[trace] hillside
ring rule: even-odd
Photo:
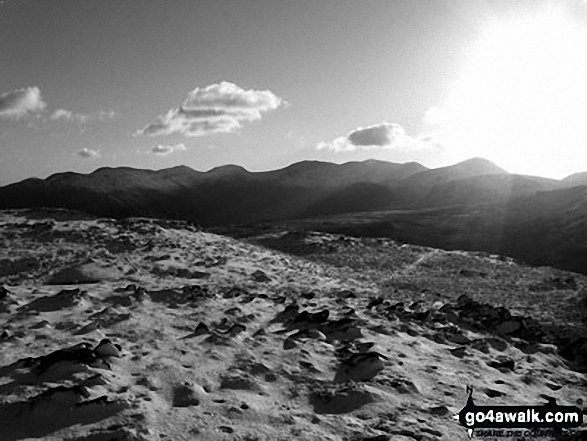
[[[402,245],[387,239],[359,239],[337,235],[285,231],[254,236],[249,243],[199,230],[186,222],[148,219],[106,219],[60,210],[13,210],[0,213],[0,236],[6,246],[0,248],[0,380],[0,432],[6,441],[30,438],[67,441],[156,440],[359,440],[467,440],[467,431],[452,418],[466,403],[465,385],[473,385],[476,404],[540,404],[555,398],[559,404],[583,406],[581,398],[586,395],[584,336],[586,278],[548,268],[527,268],[498,256]]]

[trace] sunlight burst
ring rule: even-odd
[[[485,29],[480,39],[473,48],[464,69],[456,82],[445,106],[446,118],[442,125],[441,134],[444,144],[453,151],[454,159],[462,159],[473,156],[483,156],[493,160],[513,172],[560,177],[587,166],[587,157],[584,153],[587,142],[587,28],[564,9],[552,7],[506,19],[494,19]]]

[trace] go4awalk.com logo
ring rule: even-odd
[[[480,406],[475,404],[472,397],[473,387],[467,386],[468,398],[466,405],[453,417],[467,428],[470,439],[474,433],[483,436],[501,436],[505,437],[518,436],[536,437],[540,436],[562,434],[580,426],[583,421],[583,414],[581,409],[575,406],[559,406],[554,399],[544,405],[528,406]]]

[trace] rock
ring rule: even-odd
[[[232,325],[229,329],[224,332],[225,335],[231,336],[235,336],[245,331],[247,327],[241,324],[237,323]]]
[[[496,390],[488,388],[487,387],[484,391],[486,395],[490,398],[501,397],[507,395],[507,394],[501,391]]]
[[[311,313],[305,310],[295,316],[289,327],[291,329],[303,329],[316,328],[320,325],[324,323],[328,320],[329,310],[323,310],[319,312],[315,313]]]
[[[121,357],[120,353],[122,349],[120,345],[114,344],[108,339],[104,339],[95,347],[94,351],[97,357],[101,358],[116,357]]]
[[[176,386],[173,390],[173,407],[181,407],[198,406],[200,403],[200,397],[197,391],[188,383],[184,383],[183,385]]]
[[[474,341],[473,341],[471,345],[472,348],[477,350],[483,353],[488,354],[490,351],[489,347],[489,343],[486,340],[482,339],[478,339]]]
[[[442,405],[438,406],[437,406],[429,408],[428,411],[432,414],[438,416],[445,416],[450,413],[450,411],[446,406]]]
[[[197,325],[197,326],[194,332],[194,336],[197,336],[205,334],[210,332],[209,328],[208,327],[205,323],[201,322]]]
[[[384,302],[384,298],[380,296],[381,297],[378,297],[370,299],[370,302],[367,304],[366,309],[371,309],[377,306],[382,304]]]
[[[100,328],[99,323],[95,322],[91,322],[74,332],[74,335],[84,335],[95,331],[99,329]]]
[[[297,347],[297,344],[294,338],[289,337],[284,340],[283,347],[284,350],[289,350],[294,348]]]
[[[375,377],[384,367],[383,361],[388,358],[377,352],[366,352],[364,353],[357,353],[352,355],[341,363],[335,375],[334,380],[336,382],[344,382],[349,380],[358,381],[367,381]]]
[[[304,338],[313,339],[324,341],[326,341],[327,338],[325,334],[320,331],[316,329],[307,329],[305,330],[301,330],[289,336],[289,338],[296,339]]]
[[[59,386],[49,389],[36,396],[28,400],[32,408],[37,407],[42,404],[49,404],[59,407],[68,407],[78,403],[84,399],[90,397],[90,394],[87,388],[83,386],[76,385],[71,387]]]
[[[37,375],[43,374],[52,367],[60,363],[68,363],[72,366],[65,370],[75,370],[75,365],[100,366],[108,365],[103,362],[110,357],[118,357],[121,349],[119,345],[115,345],[108,339],[104,339],[93,349],[91,344],[86,342],[75,345],[68,348],[58,350],[46,355],[32,360],[32,364]]]
[[[136,384],[138,385],[147,387],[149,390],[154,391],[160,390],[163,386],[161,380],[160,380],[156,377],[150,377],[145,376],[138,379]]]
[[[560,355],[574,364],[582,368],[587,367],[587,337],[580,337],[572,340],[561,348],[559,352]]]
[[[190,279],[197,279],[208,278],[211,274],[208,272],[200,271],[196,269],[192,269],[187,267],[183,264],[175,261],[167,256],[162,256],[166,259],[156,261],[152,268],[152,272],[160,276],[169,276]]]
[[[49,285],[61,285],[84,284],[93,284],[105,281],[111,281],[120,279],[124,274],[116,268],[106,268],[99,265],[96,263],[92,262],[86,264],[70,266],[57,271],[50,277],[46,283]]]
[[[90,343],[81,343],[65,349],[61,349],[44,356],[37,358],[34,362],[36,374],[40,375],[50,368],[52,366],[60,362],[70,362],[89,365],[94,362],[97,358]]]
[[[0,286],[0,302],[6,300],[11,292],[4,286]]]
[[[34,300],[20,308],[21,310],[30,311],[32,310],[42,312],[52,312],[66,309],[70,309],[76,306],[83,300],[87,293],[79,289],[74,289],[70,290],[63,290],[56,294],[47,296],[43,296]]]
[[[496,360],[487,362],[488,366],[492,367],[502,372],[514,371],[515,365],[514,360],[508,357],[504,356],[499,356]]]
[[[245,296],[249,294],[248,291],[243,288],[237,286],[233,286],[223,292],[222,297],[226,299],[236,298],[237,297],[241,296]]]
[[[339,320],[329,322],[319,328],[326,336],[330,340],[335,340],[339,341],[348,340],[354,340],[364,337],[361,329],[358,325],[358,321],[352,318],[344,318]]]
[[[31,329],[36,329],[49,328],[51,327],[50,323],[46,320],[42,320],[31,326]]]
[[[491,337],[484,340],[494,349],[500,352],[501,352],[505,351],[508,347],[508,343],[504,340],[500,338],[495,337]]]
[[[234,373],[225,375],[221,378],[220,387],[222,389],[240,390],[259,391],[260,387],[256,382],[254,378],[242,372],[237,372],[239,373]]]
[[[278,313],[276,317],[271,321],[272,323],[281,322],[288,322],[296,317],[299,313],[299,304],[294,302],[285,307],[285,308],[282,312]]]
[[[319,414],[342,414],[349,413],[365,405],[376,401],[376,397],[369,391],[358,389],[348,389],[346,390],[334,391],[330,393],[322,391],[316,391],[310,395],[310,404],[314,407],[314,411]]]
[[[256,282],[262,283],[263,282],[268,282],[272,280],[269,276],[266,275],[266,273],[260,270],[257,270],[251,274],[251,278]]]
[[[505,335],[512,334],[518,330],[522,327],[522,325],[519,321],[515,320],[507,320],[497,325],[495,329],[496,333],[500,334],[501,335]]]
[[[452,355],[458,358],[463,358],[466,354],[467,356],[467,348],[463,346],[455,348],[454,348],[450,351]]]

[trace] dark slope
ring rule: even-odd
[[[0,208],[55,207],[72,209],[97,215],[117,217],[130,216],[158,216],[166,212],[166,217],[189,214],[177,206],[177,194],[200,183],[202,174],[187,167],[178,167],[157,171],[121,167],[119,168],[101,168],[87,175],[69,172],[52,175],[45,180],[30,179],[0,188]]]
[[[561,186],[570,187],[581,185],[587,185],[587,172],[580,172],[571,175],[561,180]]]
[[[331,193],[314,203],[304,212],[303,217],[346,213],[383,210],[391,208],[397,199],[397,196],[393,189],[385,185],[368,182],[358,182]]]
[[[386,237],[401,241],[445,249],[480,251],[510,256],[534,265],[546,265],[577,272],[587,274],[587,185],[572,188],[553,190],[490,203],[407,210],[396,210],[366,213],[352,213],[305,220],[287,227],[347,234],[358,236]]]
[[[507,172],[494,164],[490,161],[480,158],[474,158],[451,166],[444,167],[422,171],[411,176],[401,182],[397,190],[402,205],[407,206],[420,206],[425,205],[426,199],[430,191],[434,188],[449,182],[480,176],[502,174],[507,174]]]
[[[504,229],[506,242],[502,243],[501,250],[505,253],[516,256],[530,263],[540,265],[550,265],[569,270],[587,274],[587,185],[565,189],[543,192],[524,198],[517,198],[508,205],[508,218]]]
[[[544,178],[501,173],[470,177],[463,179],[453,180],[439,184],[431,188],[419,204],[428,207],[437,207],[464,204],[468,205],[472,204],[502,200],[508,200],[522,196],[528,196],[541,191],[547,191],[559,188],[559,181]]]

